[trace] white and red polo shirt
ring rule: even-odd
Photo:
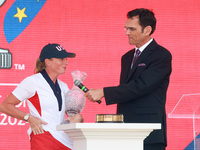
[[[42,126],[45,131],[49,131],[55,139],[56,139],[66,146],[72,149],[72,142],[71,140],[64,131],[57,131],[56,129],[56,125],[58,125],[62,123],[65,119],[65,95],[68,90],[69,90],[68,85],[58,79],[56,84],[53,84],[52,80],[50,79],[45,70],[43,72],[35,74],[24,79],[16,88],[12,93],[14,95],[21,101],[27,100],[28,105],[30,112],[30,114],[41,119],[42,120],[48,123],[47,125],[42,125]],[[32,131],[29,127],[28,134],[30,135]]]

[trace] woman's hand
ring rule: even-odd
[[[29,123],[32,130],[34,134],[35,135],[44,133],[44,131],[42,127],[42,124],[47,125],[47,123],[38,118],[34,116],[30,115],[29,119],[28,120]]]
[[[72,123],[82,123],[84,119],[83,118],[81,114],[75,114],[75,115],[67,118],[66,120],[69,120],[71,124]]]

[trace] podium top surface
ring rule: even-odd
[[[70,124],[67,124],[57,125],[57,130],[61,130],[78,129],[107,129],[111,130],[112,129],[116,130],[117,129],[130,130],[130,129],[134,130],[135,128],[135,130],[142,129],[140,130],[146,129],[144,130],[149,129],[149,130],[156,129],[161,129],[161,124],[159,123],[74,123]]]

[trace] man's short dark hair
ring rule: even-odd
[[[127,14],[127,18],[132,18],[134,16],[138,16],[139,18],[139,23],[142,27],[143,30],[146,26],[150,26],[152,27],[152,31],[151,31],[150,35],[153,34],[154,30],[155,32],[156,26],[156,19],[153,12],[149,10],[144,8],[139,8],[141,9],[135,9],[131,11],[130,10]]]

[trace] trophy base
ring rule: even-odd
[[[123,123],[124,122],[123,117],[123,115],[121,114],[97,114],[96,117],[96,123]]]

